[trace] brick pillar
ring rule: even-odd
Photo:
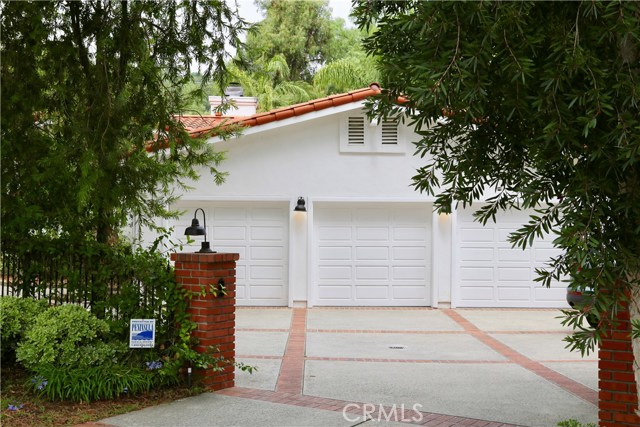
[[[634,359],[630,335],[631,331],[631,325],[629,319],[629,314],[626,310],[618,313],[618,324],[615,329],[606,332],[603,336],[599,351],[599,427],[640,427],[640,418],[634,414],[637,404],[636,386],[633,369]]]
[[[171,258],[175,263],[175,271],[177,283],[183,286],[188,290],[194,292],[200,292],[202,285],[208,290],[210,284],[217,285],[222,278],[227,289],[227,295],[217,298],[209,292],[203,297],[199,296],[192,298],[189,302],[188,311],[193,321],[198,325],[192,336],[200,340],[194,349],[201,353],[207,351],[209,346],[217,346],[220,352],[215,355],[220,355],[230,360],[235,359],[235,311],[236,293],[235,274],[236,262],[239,258],[239,254],[227,253],[172,253]],[[194,372],[205,387],[214,390],[229,388],[234,386],[234,366],[225,366],[224,371],[216,372],[210,370]]]

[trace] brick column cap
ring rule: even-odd
[[[238,253],[171,253],[171,260],[179,262],[196,262],[205,263],[216,262],[235,261],[239,260],[240,256]]]

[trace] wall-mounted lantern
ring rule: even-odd
[[[305,203],[306,204],[305,200],[303,197],[299,197],[297,203],[296,208],[295,206],[294,211],[299,212],[304,212],[308,211],[306,209]]]
[[[191,226],[187,227],[184,234],[190,236],[204,236],[204,240],[201,244],[201,249],[196,253],[217,253],[210,248],[210,244],[207,240],[206,235],[206,216],[204,210],[199,208],[195,211]],[[204,223],[204,227],[200,226],[198,219],[196,217],[198,211],[202,212]]]

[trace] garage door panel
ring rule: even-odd
[[[389,248],[385,246],[378,247],[372,246],[368,246],[366,247],[356,247],[356,255],[355,259],[360,261],[367,260],[385,260],[385,261],[389,259]]]
[[[242,265],[238,266],[237,264],[236,269],[236,277],[237,283],[241,283],[243,281],[242,280],[246,279],[246,270],[247,270],[246,266]]]
[[[269,226],[255,226],[251,228],[251,238],[254,240],[282,241],[283,241],[285,235],[285,231],[283,227]]]
[[[531,246],[524,250],[518,247],[514,248],[508,240],[510,234],[528,222],[528,212],[513,211],[497,214],[496,223],[490,222],[484,225],[474,222],[470,208],[458,212],[456,230],[457,240],[454,244],[458,251],[455,268],[457,280],[454,284],[456,298],[455,305],[463,307],[565,307],[566,286],[559,283],[554,284],[554,289],[550,292],[535,281],[536,275],[535,269],[544,267],[551,257],[559,255],[560,251],[554,248],[552,244],[553,236],[548,236],[543,239],[536,238]]]
[[[498,300],[507,301],[529,301],[531,298],[531,290],[528,286],[526,287],[503,287],[498,288]]]
[[[494,249],[466,247],[468,248],[461,248],[459,252],[459,256],[461,261],[477,262],[492,261],[494,260]]]
[[[251,293],[251,297],[257,299],[269,300],[276,301],[279,299],[277,295],[280,290],[280,286],[278,285],[260,284],[252,286]]]
[[[494,269],[490,267],[477,267],[471,266],[469,267],[464,267],[460,268],[460,280],[464,282],[467,281],[471,282],[480,281],[494,281]]]
[[[216,207],[213,211],[213,217],[214,221],[230,221],[235,222],[245,220],[247,215],[247,210],[243,207]]]
[[[498,267],[498,281],[508,281],[525,282],[529,283],[531,280],[531,270],[529,266],[517,268],[518,267]]]
[[[220,252],[238,253],[240,257],[236,264],[236,297],[238,305],[286,305],[288,285],[288,239],[289,203],[253,202],[182,202],[175,208],[187,210],[187,213],[181,216],[176,223],[180,233],[184,230],[181,223],[190,225],[193,211],[198,207],[202,207],[206,214],[207,219],[211,218],[207,232],[213,250]],[[196,237],[195,247],[199,248],[201,239]],[[176,237],[181,237],[177,232]]]
[[[317,219],[318,219],[324,224],[338,224],[351,223],[353,218],[352,217],[352,209],[336,208],[335,209],[329,210],[318,211],[314,213]]]
[[[321,241],[352,241],[352,229],[349,227],[320,227],[318,235],[318,239]]]
[[[344,204],[330,203],[315,203],[314,208],[314,228],[316,236],[314,255],[316,268],[314,284],[317,290],[315,303],[319,305],[373,305],[377,306],[428,305],[430,292],[430,238],[431,210],[430,205],[385,204],[368,207],[353,202],[347,209]]]
[[[254,246],[250,248],[251,258],[253,260],[279,260],[283,259],[286,254],[284,254],[284,248],[281,246]]]
[[[352,256],[352,250],[351,246],[347,247],[335,246],[323,246],[319,248],[319,255],[320,259],[325,260],[351,260]]]
[[[494,301],[494,288],[490,286],[462,286],[461,289],[467,300],[472,301]]]
[[[213,229],[213,237],[214,241],[242,241],[246,240],[247,236],[247,231],[245,226],[215,226]]]
[[[388,292],[389,290],[387,286],[356,286],[356,298],[366,300],[388,300],[389,296]]]
[[[423,246],[406,246],[402,247],[393,247],[393,261],[408,261],[425,260],[427,255],[427,249]]]
[[[321,301],[326,300],[339,300],[348,301],[352,299],[351,290],[352,292],[351,286],[347,285],[339,286],[324,285],[318,287],[318,296]]]
[[[389,268],[386,266],[356,266],[356,280],[374,280],[389,281]]]
[[[244,299],[247,297],[246,294],[246,287],[243,285],[236,285],[236,298],[239,299]]]
[[[499,248],[498,251],[498,261],[504,261],[508,262],[513,261],[518,261],[529,262],[531,259],[531,250],[529,249],[524,250],[516,248],[511,249]]]
[[[461,228],[459,232],[460,237],[460,242],[464,243],[471,242],[494,242],[494,230],[490,229],[465,228]]]
[[[267,279],[282,280],[284,277],[284,270],[282,266],[262,266],[252,265],[249,270],[251,279],[260,280]]]
[[[393,279],[399,281],[411,280],[424,282],[423,281],[427,280],[427,271],[426,267],[422,266],[403,266],[399,267],[393,267]]]
[[[404,299],[412,300],[419,299],[424,299],[428,298],[427,289],[423,286],[394,285],[392,289],[393,293],[393,298],[401,300]]]
[[[389,237],[389,229],[381,227],[373,228],[375,227],[356,227],[356,236],[357,240],[364,241],[388,241]]]
[[[427,229],[422,227],[394,227],[393,231],[393,235],[394,241],[401,242],[401,241],[416,242],[422,242],[426,241]]]
[[[352,276],[352,266],[334,266],[318,266],[319,274],[319,278],[322,280],[351,280]]]

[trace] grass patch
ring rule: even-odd
[[[2,369],[2,380],[0,384],[1,419],[0,423],[3,427],[62,426],[70,426],[90,422],[174,400],[199,394],[205,391],[201,388],[197,387],[188,388],[181,386],[152,390],[148,392],[131,397],[124,396],[119,398],[88,403],[62,402],[52,402],[31,392],[26,385],[32,376],[22,368],[13,366]],[[8,405],[12,405],[20,409],[14,410],[9,410]]]

